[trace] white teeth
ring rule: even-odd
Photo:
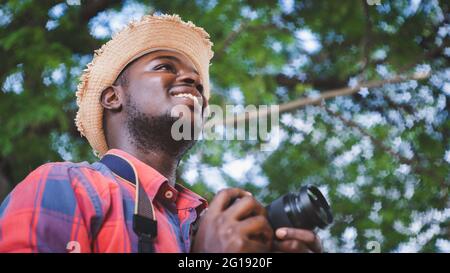
[[[184,93],[175,95],[173,96],[177,97],[186,97],[191,99],[195,102],[193,103],[199,104],[199,101],[197,97],[192,95],[192,94],[187,93]]]

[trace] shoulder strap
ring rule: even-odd
[[[157,235],[157,224],[156,217],[153,206],[148,196],[145,192],[140,182],[139,181],[137,173],[133,165],[127,159],[116,155],[108,154],[103,156],[100,162],[107,166],[110,170],[120,177],[136,185],[135,209],[133,217],[133,231],[137,234],[139,239],[138,246],[138,253],[147,253],[154,252],[153,249],[152,241]]]

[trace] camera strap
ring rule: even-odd
[[[111,154],[107,154],[101,158],[100,162],[108,167],[114,174],[136,186],[135,207],[133,218],[133,230],[138,236],[138,253],[150,253],[154,252],[152,241],[157,235],[157,226],[156,215],[152,204],[142,185],[139,181],[137,173],[131,162],[120,156]]]

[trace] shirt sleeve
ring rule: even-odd
[[[104,212],[97,189],[90,184],[87,178],[89,174],[87,169],[73,168],[63,163],[49,163],[38,168],[28,175],[6,198],[0,206],[0,252],[91,252],[92,242],[101,224]]]

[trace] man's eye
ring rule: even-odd
[[[154,69],[155,70],[166,70],[172,72],[176,71],[175,70],[175,69],[172,65],[168,64],[159,64],[161,65],[157,65]]]

